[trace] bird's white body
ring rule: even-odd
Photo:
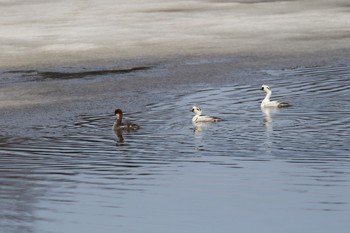
[[[202,122],[216,122],[221,120],[220,118],[216,117],[214,117],[202,115],[202,112],[200,108],[196,106],[193,106],[192,108],[192,112],[196,113],[195,114],[195,116],[193,116],[192,121],[193,123]]]
[[[261,106],[262,108],[267,107],[278,108],[291,106],[288,103],[284,102],[276,101],[272,101],[270,100],[272,93],[271,89],[270,87],[266,85],[262,85],[261,90],[264,90],[262,91],[266,92],[266,96],[261,103]]]

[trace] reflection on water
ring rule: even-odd
[[[123,131],[121,130],[114,130],[114,134],[115,134],[117,140],[117,144],[115,145],[119,146],[123,146],[125,145],[124,142]]]
[[[280,109],[270,108],[265,108],[261,107],[261,111],[263,112],[264,116],[264,121],[265,127],[266,127],[268,131],[272,131],[273,130],[272,127],[272,114]]]
[[[200,136],[202,132],[202,130],[207,128],[212,124],[214,123],[212,122],[195,122],[197,123],[193,123],[194,127],[194,131],[196,136]]]
[[[349,67],[337,66],[265,71],[265,82],[274,87],[276,98],[281,97],[291,103],[293,107],[282,109],[260,109],[260,101],[265,97],[260,88],[260,79],[249,85],[234,84],[217,88],[194,88],[191,95],[174,95],[171,101],[148,104],[146,118],[144,112],[128,113],[127,118],[143,127],[137,132],[112,132],[114,119],[109,113],[97,116],[81,115],[63,127],[35,128],[44,137],[36,138],[13,138],[4,136],[0,138],[0,208],[0,226],[3,232],[83,232],[110,231],[117,229],[124,232],[176,232],[224,232],[234,228],[241,232],[257,232],[257,229],[275,232],[294,232],[301,229],[306,232],[329,232],[336,229],[348,229],[349,225],[350,200],[348,194],[350,190],[350,118]],[[195,103],[223,118],[222,122],[192,125],[192,115],[188,110]],[[60,131],[57,137],[45,136],[46,131]],[[272,226],[266,223],[272,221]]]

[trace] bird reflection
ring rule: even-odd
[[[273,130],[273,126],[272,117],[273,113],[277,110],[273,108],[269,108],[261,107],[261,109],[264,115],[264,124],[266,128],[268,131],[272,131]]]
[[[273,114],[277,111],[279,111],[275,108],[263,107],[261,108],[263,115],[264,113],[264,125],[266,129],[265,145],[267,150],[267,152],[271,152],[271,148],[273,144]]]
[[[212,122],[196,122],[192,124],[194,125],[194,131],[196,136],[200,136],[202,132],[203,129],[208,128],[211,123]]]
[[[113,131],[116,137],[117,141],[116,146],[125,146],[126,144],[124,143],[123,130],[119,129],[117,129],[113,130]]]

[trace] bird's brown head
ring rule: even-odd
[[[114,115],[115,115],[119,118],[121,118],[121,117],[123,113],[121,109],[116,109]]]

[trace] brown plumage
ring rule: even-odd
[[[123,113],[121,109],[116,109],[114,114],[116,117],[116,121],[113,125],[113,130],[136,130],[140,128],[140,126],[136,124],[130,123],[122,123]]]

